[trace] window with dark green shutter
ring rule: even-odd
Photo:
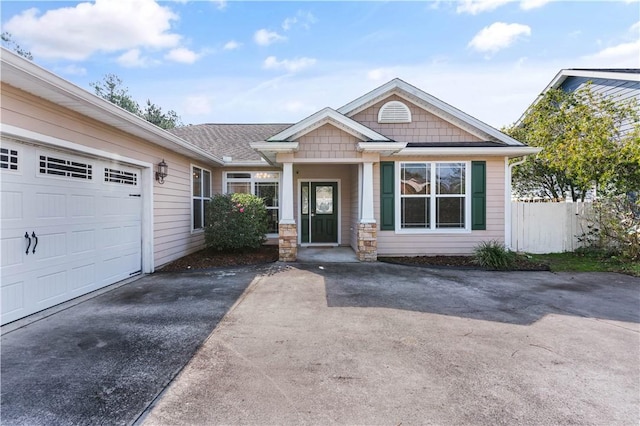
[[[472,179],[471,183],[472,189],[472,198],[471,202],[472,218],[472,230],[486,230],[486,162],[482,161],[472,161]]]
[[[380,166],[381,186],[380,184],[381,202],[381,230],[395,230],[395,224],[394,211],[395,209],[394,197],[395,189],[395,178],[394,174],[395,168],[394,162],[381,162]]]

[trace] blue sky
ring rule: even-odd
[[[35,62],[91,92],[90,82],[100,81],[107,72],[120,76],[133,97],[141,104],[148,98],[166,110],[174,109],[186,124],[235,122],[296,122],[326,106],[337,108],[397,76],[465,112],[498,128],[513,123],[562,68],[640,68],[640,1],[481,0],[405,2],[294,2],[99,0],[95,2],[58,2],[2,1],[2,31],[8,31],[19,44],[32,52]]]

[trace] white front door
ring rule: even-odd
[[[140,272],[141,268],[141,224],[142,210],[141,187],[141,170],[105,159],[90,158],[38,146],[3,140],[0,150],[1,226],[1,324],[7,323],[106,286]]]

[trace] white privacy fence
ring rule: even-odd
[[[592,203],[579,202],[575,203],[546,203],[512,202],[512,208],[511,217],[512,221],[511,250],[532,253],[548,253],[574,251],[582,245],[578,238],[588,230],[586,220],[586,216],[591,212]]]

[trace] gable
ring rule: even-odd
[[[298,150],[295,154],[295,158],[352,158],[357,157],[357,145],[360,141],[359,139],[345,131],[329,123],[328,123],[307,133],[296,140],[299,144]]]
[[[354,121],[358,122],[393,140],[411,143],[458,142],[482,142],[483,140],[463,129],[435,115],[394,93],[373,105],[357,113],[351,117]],[[411,114],[411,123],[378,123],[380,109],[389,101],[399,101],[407,106]]]

